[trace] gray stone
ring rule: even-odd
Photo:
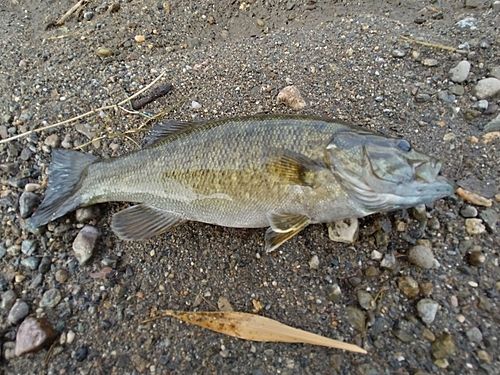
[[[450,86],[449,89],[450,93],[451,93],[458,96],[462,96],[465,92],[465,90],[463,86],[461,85],[452,85],[454,86]]]
[[[461,216],[465,218],[473,218],[477,216],[478,212],[476,208],[474,206],[470,205],[466,205],[462,207],[460,211]]]
[[[31,192],[23,192],[20,197],[19,200],[19,209],[21,217],[24,219],[30,216],[34,211],[36,207],[39,203],[40,201],[39,197],[35,194]]]
[[[466,334],[467,337],[470,342],[478,343],[482,341],[483,337],[482,333],[477,327],[473,327],[467,331]]]
[[[73,249],[75,253],[76,258],[80,264],[84,264],[92,257],[95,246],[97,241],[101,234],[98,229],[90,225],[86,225],[78,234],[73,243]]]
[[[475,90],[475,94],[478,99],[486,99],[491,98],[495,96],[500,93],[500,80],[496,78],[490,77],[480,80],[476,85]]]
[[[53,148],[58,147],[60,143],[59,136],[58,134],[53,134],[49,136],[44,140],[44,144]]]
[[[7,250],[3,244],[0,244],[0,259],[1,259],[7,254]]]
[[[25,161],[26,161],[30,159],[32,155],[32,154],[31,150],[27,147],[26,147],[21,151],[20,158]]]
[[[84,223],[96,218],[100,215],[100,211],[98,207],[99,206],[89,206],[91,207],[87,207],[81,208],[76,210],[76,216],[75,214],[76,220],[80,223]]]
[[[454,103],[456,99],[456,96],[453,94],[449,93],[446,91],[439,91],[438,94],[438,99],[447,103]]]
[[[429,269],[433,267],[435,259],[431,249],[426,246],[418,245],[411,248],[408,254],[408,261],[413,264],[424,269]]]
[[[480,212],[479,216],[483,221],[486,225],[487,229],[491,232],[496,232],[496,225],[498,221],[498,213],[494,210],[490,208],[488,208]]]
[[[12,324],[17,324],[28,315],[29,311],[29,307],[27,303],[21,300],[17,300],[14,304],[12,308],[10,309],[7,320]]]
[[[419,315],[424,323],[429,324],[431,324],[434,320],[438,310],[439,304],[433,300],[428,298],[424,298],[417,303],[417,308]]]
[[[21,251],[26,255],[30,256],[35,252],[37,244],[36,241],[27,239],[25,240],[23,240],[21,246]]]
[[[500,80],[500,66],[497,66],[492,68],[489,74],[490,77],[492,77],[496,78]]]
[[[373,306],[373,296],[369,292],[362,290],[358,290],[357,294],[358,300],[359,303],[362,308],[366,310],[372,310]]]
[[[401,58],[405,56],[406,54],[405,50],[397,49],[392,51],[392,57],[399,58]]]
[[[41,300],[39,304],[40,307],[45,308],[52,308],[56,306],[61,300],[61,294],[59,290],[54,288],[49,290],[44,293]]]
[[[5,312],[10,310],[14,304],[16,300],[16,293],[12,290],[7,290],[7,291],[3,293],[0,308]]]
[[[449,76],[451,80],[452,81],[456,83],[460,83],[464,82],[467,78],[470,71],[471,66],[469,62],[464,60],[465,61],[460,61],[455,67],[449,70]]]
[[[488,101],[483,99],[484,100],[480,100],[474,103],[472,106],[473,109],[476,109],[484,112],[488,108],[489,104]]]
[[[395,269],[397,265],[397,261],[392,251],[388,251],[390,252],[386,253],[380,265],[383,268],[390,269],[388,270],[393,270]]]
[[[415,98],[416,102],[421,103],[427,102],[431,100],[431,96],[428,94],[424,93],[420,93],[415,96]]]
[[[21,265],[31,270],[36,270],[38,267],[40,263],[40,258],[34,257],[35,256],[31,256],[26,258],[21,261]]]
[[[38,271],[42,274],[44,274],[48,272],[50,268],[52,262],[50,258],[48,257],[43,257],[38,268]]]
[[[477,19],[476,19],[472,17],[468,17],[459,21],[455,24],[456,27],[462,29],[466,28],[473,29],[477,28]]]
[[[90,12],[85,12],[83,16],[85,20],[89,21],[94,17],[94,13],[89,11]]]
[[[487,123],[484,128],[485,132],[491,132],[495,131],[500,130],[500,115],[498,115],[498,116]]]

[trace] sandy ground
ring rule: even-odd
[[[163,374],[498,374],[500,348],[499,293],[500,284],[498,223],[475,235],[466,232],[466,217],[487,221],[498,217],[499,204],[494,197],[500,187],[499,140],[483,143],[484,127],[498,115],[498,97],[487,98],[487,108],[478,109],[475,85],[500,65],[499,8],[490,1],[359,1],[252,1],[244,2],[186,1],[121,1],[116,5],[98,0],[87,2],[61,26],[48,27],[74,5],[75,1],[3,1],[0,7],[2,57],[0,61],[0,138],[4,139],[122,101],[164,73],[159,83],[173,83],[173,91],[141,110],[150,115],[170,108],[165,118],[178,120],[209,119],[259,113],[295,113],[276,101],[277,93],[290,83],[298,87],[308,105],[298,113],[326,116],[369,127],[389,136],[406,138],[416,148],[444,160],[444,174],[494,202],[491,208],[471,205],[455,195],[427,207],[427,227],[423,231],[415,213],[404,211],[373,215],[360,221],[359,240],[351,246],[330,241],[325,224],[310,226],[271,255],[263,253],[264,229],[244,230],[189,223],[161,237],[134,243],[121,242],[109,228],[111,214],[124,207],[122,203],[103,204],[89,222],[102,232],[91,261],[81,266],[76,259],[71,244],[82,226],[72,213],[48,225],[47,230],[29,231],[21,217],[19,200],[28,183],[41,184],[46,179],[51,147],[73,148],[86,143],[93,137],[138,128],[146,118],[120,109],[102,110],[65,126],[59,126],[0,144],[0,234],[0,288],[3,300],[0,310],[1,374],[131,374],[140,373]],[[164,310],[216,310],[221,297],[225,297],[236,311],[252,312],[257,305],[264,306],[259,314],[302,329],[362,346],[369,352],[366,356],[302,344],[258,343],[231,338],[168,318],[143,325],[139,322]],[[15,300],[26,302],[28,316],[45,317],[59,335],[50,352],[45,349],[17,358],[13,350],[20,321],[14,324],[7,319]],[[142,135],[134,132],[129,138],[108,136],[83,148],[99,157],[118,156],[135,149]],[[426,271],[408,262],[407,254],[418,240],[430,247],[439,266]],[[462,60],[470,61],[471,69],[464,83],[451,83],[448,72]],[[427,297],[439,305],[433,322],[423,323],[417,304]],[[402,282],[409,276],[418,284],[416,296],[408,297]],[[397,262],[388,270],[373,253],[375,249],[385,259],[394,254]],[[356,330],[352,311],[360,313],[367,327]],[[469,17],[475,19],[473,26],[459,27],[455,23]],[[473,252],[484,254],[485,263],[470,261]],[[60,300],[46,307],[48,290]],[[105,267],[113,269],[102,279],[94,275]],[[43,189],[34,186],[36,196],[43,197]],[[433,43],[438,47],[425,46],[414,41]],[[320,263],[309,267],[314,256]]]

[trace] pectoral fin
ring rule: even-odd
[[[273,251],[286,241],[294,236],[307,226],[311,221],[309,217],[301,215],[284,214],[268,213],[268,217],[270,224],[270,228],[266,231],[265,240],[265,244],[266,252],[269,253]]]
[[[268,164],[268,172],[276,175],[283,180],[294,184],[313,187],[315,181],[315,173],[324,167],[324,166],[302,154],[289,150],[274,149],[271,153]]]
[[[116,235],[123,240],[137,240],[146,239],[168,231],[187,221],[167,211],[162,210],[143,204],[139,204],[123,210],[113,215],[111,223],[111,226]]]

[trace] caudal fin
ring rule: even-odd
[[[48,186],[45,193],[45,197],[41,204],[34,213],[28,220],[28,225],[33,228],[44,225],[53,220],[62,216],[78,207],[81,203],[81,197],[76,195],[75,191],[78,186],[83,173],[86,168],[96,160],[96,156],[72,150],[58,149],[52,149],[52,161],[48,168],[49,176]]]

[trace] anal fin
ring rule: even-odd
[[[268,217],[270,224],[270,228],[266,231],[265,238],[265,244],[266,252],[269,253],[273,251],[286,241],[294,236],[307,226],[311,221],[309,217],[302,215],[284,214],[268,213]]]
[[[138,240],[147,239],[173,229],[186,221],[178,216],[170,212],[159,209],[143,204],[139,204],[125,209],[113,215],[111,225],[114,232],[120,239],[127,240]]]

